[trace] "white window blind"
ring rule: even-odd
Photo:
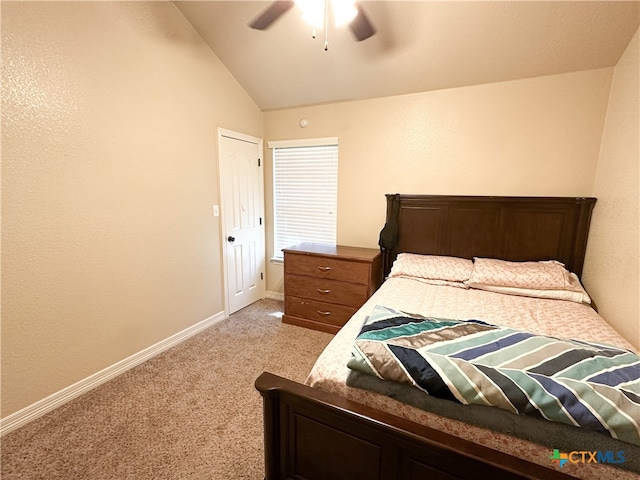
[[[336,244],[338,157],[337,139],[332,139],[331,144],[317,140],[305,145],[298,141],[292,146],[284,146],[290,142],[274,142],[269,145],[273,147],[274,182],[274,258],[283,258],[282,249],[303,242],[310,242]]]

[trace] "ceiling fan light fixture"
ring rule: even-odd
[[[296,4],[302,13],[301,17],[308,24],[315,28],[322,28],[324,24],[325,10],[325,0],[296,0]]]
[[[312,26],[312,37],[316,39],[316,29],[324,29],[325,39],[325,50],[328,50],[328,38],[329,8],[331,4],[331,14],[337,27],[347,24],[358,42],[368,39],[377,32],[357,0],[275,0],[248,25],[252,28],[258,30],[266,30],[285,13],[295,5],[301,10],[303,20]]]
[[[358,11],[355,5],[355,0],[332,0],[331,3],[336,27],[340,27],[349,23],[355,18],[358,13]]]
[[[358,10],[355,5],[355,0],[295,0],[296,4],[302,13],[301,16],[304,21],[316,29],[324,27],[325,17],[328,13],[328,3],[330,3],[336,28],[340,27],[349,23],[358,15]]]

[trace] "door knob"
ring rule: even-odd
[[[230,236],[227,238],[228,242],[233,242],[235,241],[235,237],[231,236]]]

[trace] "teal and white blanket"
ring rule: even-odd
[[[349,367],[385,380],[408,383],[431,395],[467,404],[477,404],[498,407],[514,413],[528,415],[598,431],[620,440],[640,446],[640,357],[633,352],[608,345],[550,337],[490,324],[477,320],[461,320],[421,317],[379,306],[370,314],[355,342]]]

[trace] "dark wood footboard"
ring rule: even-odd
[[[350,480],[487,479],[543,479],[548,480],[573,478],[559,472],[438,431],[272,374],[265,372],[257,378],[255,385],[263,397],[264,408],[265,462],[265,480],[292,479],[303,480]]]

